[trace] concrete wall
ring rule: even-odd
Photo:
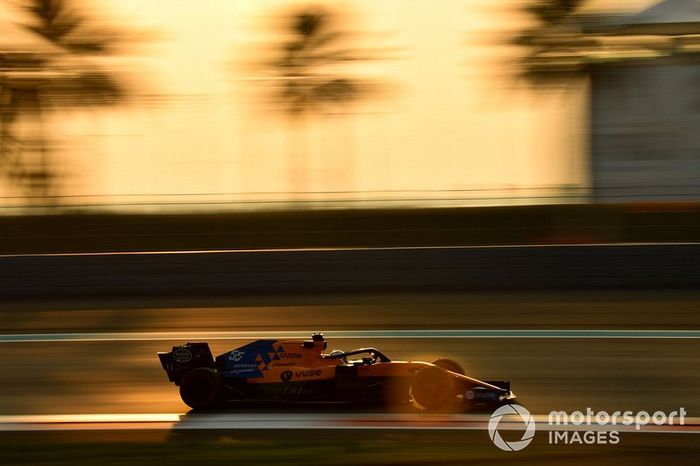
[[[37,298],[133,295],[172,295],[177,296],[219,294],[318,292],[513,290],[522,289],[700,287],[700,245],[485,247],[369,249],[208,253],[72,255],[0,257],[0,298]]]
[[[597,201],[610,202],[637,200],[700,199],[700,97],[693,91],[700,83],[700,64],[666,60],[656,60],[641,64],[608,64],[594,67],[591,76],[591,133],[592,179],[594,196]]]

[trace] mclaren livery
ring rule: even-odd
[[[468,376],[456,362],[446,359],[439,359],[431,363],[416,361],[393,361],[375,348],[364,348],[347,351],[336,350],[326,353],[327,344],[322,334],[314,334],[310,340],[258,340],[220,355],[214,358],[207,343],[190,343],[173,347],[172,351],[158,353],[159,359],[171,382],[180,387],[181,398],[190,407],[196,409],[209,409],[233,401],[242,402],[271,400],[293,402],[342,402],[362,404],[412,405],[421,410],[435,411],[467,409],[477,406],[492,406],[513,402],[515,397],[510,390],[510,383],[505,381],[481,381]]]

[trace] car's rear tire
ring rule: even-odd
[[[453,406],[456,400],[455,384],[452,375],[437,367],[428,367],[421,370],[414,375],[410,387],[410,398],[413,404],[418,408],[422,410],[438,411],[448,409]]]
[[[463,375],[467,375],[465,371],[460,364],[450,359],[438,359],[434,361],[433,360],[432,364],[443,369]]]
[[[180,383],[180,394],[183,401],[189,406],[194,409],[208,409],[213,408],[220,404],[223,399],[223,391],[224,393],[223,381],[219,373],[213,369],[201,367],[191,370],[184,375]]]

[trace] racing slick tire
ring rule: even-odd
[[[418,408],[424,410],[432,411],[448,409],[455,404],[456,397],[455,386],[453,378],[445,371],[437,367],[428,367],[421,370],[414,375],[410,387],[410,398],[413,404]]]
[[[222,379],[219,373],[213,369],[209,368],[200,367],[187,372],[183,377],[180,384],[180,395],[184,403],[194,409],[207,409],[215,407],[220,404],[223,399],[224,388]]]
[[[438,359],[434,361],[433,360],[432,364],[443,369],[456,373],[463,375],[466,375],[466,373],[462,366],[453,360],[449,359]]]

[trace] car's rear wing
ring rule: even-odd
[[[158,352],[157,354],[163,368],[166,372],[168,376],[169,381],[176,382],[177,365],[174,361],[173,357],[172,352]]]
[[[169,381],[173,382],[178,386],[183,375],[187,372],[195,368],[202,367],[215,367],[213,355],[207,343],[187,343],[183,345],[174,346],[171,352],[158,352],[157,354],[163,368],[167,373]]]

